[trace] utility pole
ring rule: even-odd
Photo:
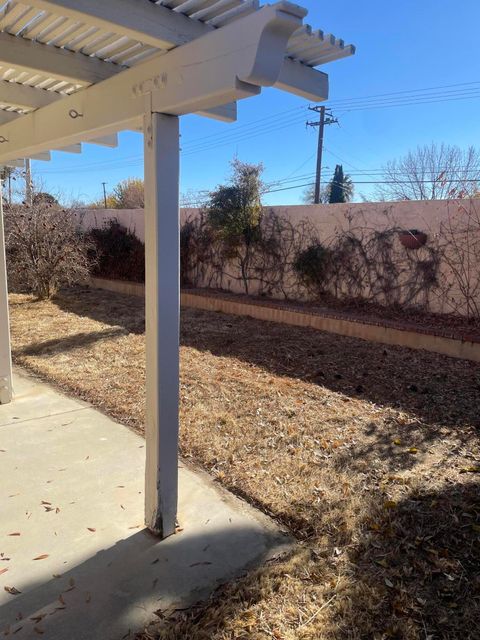
[[[107,203],[106,186],[106,182],[102,182],[104,198],[104,208],[107,209]]]
[[[338,123],[338,119],[333,117],[330,109],[328,109],[324,106],[316,106],[314,107],[309,107],[310,110],[320,114],[320,119],[316,122],[306,122],[307,126],[318,127],[318,138],[317,159],[316,176],[314,200],[314,204],[320,204],[321,177],[324,134],[324,127],[331,124]]]
[[[32,206],[33,203],[32,190],[31,163],[29,158],[25,158],[25,200],[27,206]]]

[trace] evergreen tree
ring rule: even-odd
[[[353,183],[348,175],[344,174],[342,165],[336,165],[334,175],[329,186],[329,204],[349,202],[353,195]]]

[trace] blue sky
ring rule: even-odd
[[[478,50],[480,15],[480,0],[404,0],[400,2],[385,0],[341,0],[337,2],[304,0],[299,3],[309,9],[308,23],[358,46],[356,55],[321,67],[330,75],[330,101],[350,100],[333,109],[341,124],[326,127],[324,162],[324,178],[329,179],[336,163],[342,163],[357,183],[379,180],[378,170],[387,160],[400,156],[412,148],[433,141],[468,146],[480,146],[480,57]],[[266,182],[288,180],[275,188],[289,189],[266,194],[267,204],[300,204],[304,187],[290,188],[310,181],[315,170],[316,130],[305,127],[305,122],[313,116],[304,100],[270,88],[257,97],[240,102],[238,123],[225,124],[194,116],[183,117],[181,124],[182,142],[181,191],[185,194],[208,190],[223,182],[229,173],[229,162],[236,153],[241,160],[264,163]],[[53,153],[51,163],[33,162],[34,174],[52,194],[61,192],[65,199],[89,201],[101,198],[103,180],[111,190],[117,182],[130,176],[143,177],[142,135],[124,131],[116,150],[86,145],[81,155]],[[404,91],[410,92],[380,99],[381,108],[371,109],[372,101],[352,103],[352,99]],[[372,194],[374,185],[356,184],[356,197]],[[432,98],[421,98],[425,89],[436,88]],[[401,98],[404,106],[389,106]]]

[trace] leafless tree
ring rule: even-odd
[[[383,169],[384,174],[383,178],[384,184],[377,186],[376,195],[379,200],[427,200],[461,198],[469,197],[478,192],[478,186],[480,182],[480,152],[472,146],[466,149],[453,145],[431,143],[411,151],[405,156],[399,159],[388,162]]]
[[[84,281],[89,274],[89,270],[92,260],[90,253],[94,246],[79,232],[77,220],[71,211],[63,209],[58,206],[40,202],[30,207],[18,206],[10,207],[5,214],[5,235],[9,283],[17,290],[30,291],[36,294],[40,299],[49,298],[62,286]]]
[[[302,201],[306,204],[314,204],[315,196],[315,184],[312,184],[306,187],[302,195]],[[330,194],[329,183],[321,188],[320,193],[320,204],[328,204],[329,202]]]

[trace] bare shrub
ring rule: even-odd
[[[331,251],[317,241],[298,253],[294,262],[294,270],[301,283],[306,289],[310,293],[316,297],[325,293],[329,290],[330,267],[332,258]]]
[[[208,223],[204,212],[200,211],[198,215],[188,217],[182,226],[180,232],[180,256],[181,284],[187,286],[220,287],[222,280],[222,264],[215,241],[214,232]]]
[[[441,288],[445,304],[453,313],[465,315],[470,318],[480,318],[480,199],[472,198],[460,203],[452,203],[449,208],[447,219],[441,222],[439,236],[442,247],[444,270]]]
[[[406,250],[399,241],[400,227],[390,226],[382,230],[369,228],[363,216],[357,214],[355,218],[346,212],[346,228],[338,229],[328,243],[320,242],[316,237],[307,248],[297,254],[293,269],[309,297],[332,296],[336,299],[351,302],[367,302],[392,307],[413,306],[428,308],[431,293],[438,285],[438,276],[441,257],[441,251],[434,240],[426,246],[414,251]]]
[[[93,260],[91,251],[92,245],[79,230],[76,218],[71,211],[40,201],[31,207],[11,207],[5,213],[5,235],[9,284],[16,290],[33,292],[41,299],[49,298],[57,292],[60,287],[81,282],[87,278]]]
[[[101,228],[94,228],[90,230],[89,235],[96,248],[96,262],[93,268],[93,274],[98,276],[107,278],[139,282],[145,282],[145,244],[139,240],[133,232],[123,226],[115,218],[105,222]]]

